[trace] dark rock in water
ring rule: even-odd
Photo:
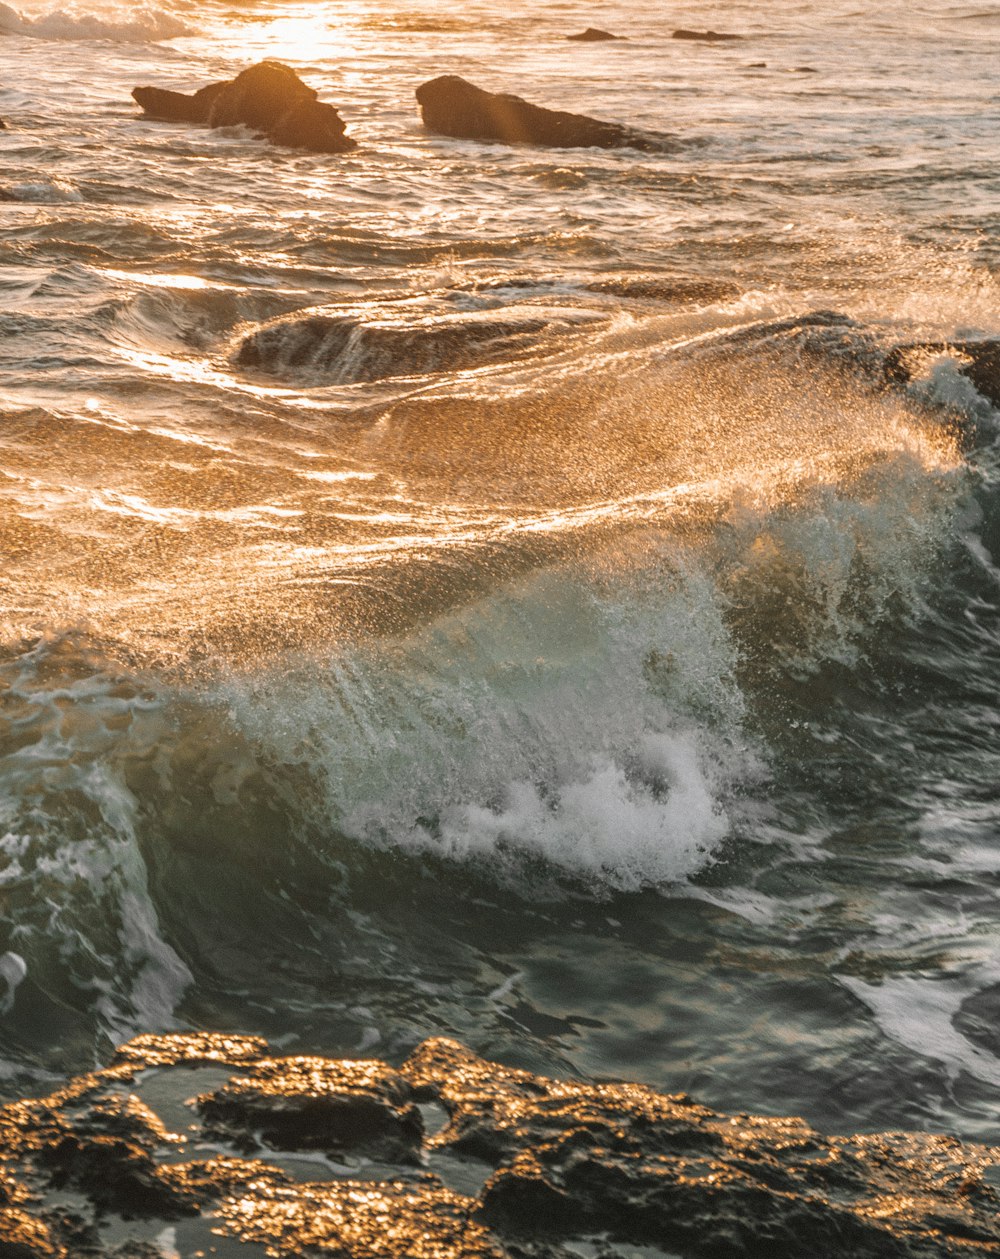
[[[582,147],[616,148],[623,147],[662,152],[675,150],[677,144],[668,137],[580,115],[539,107],[513,95],[490,93],[455,75],[445,75],[423,84],[415,91],[425,126],[431,131],[456,138],[530,144],[561,148]]]
[[[279,63],[264,61],[243,71],[220,91],[213,100],[209,116],[210,126],[217,127],[245,125],[266,133],[285,113],[307,101],[316,101],[316,91],[306,86],[290,68]]]
[[[240,1141],[258,1134],[269,1145],[279,1149],[319,1149],[335,1155],[351,1150],[374,1152],[382,1159],[418,1163],[424,1128],[407,1081],[380,1062],[346,1063],[314,1057],[256,1061],[251,1074],[231,1079],[224,1086],[199,1098],[198,1107],[210,1130]]]
[[[194,123],[207,123],[214,100],[228,87],[229,83],[224,82],[209,85],[190,95],[153,87],[138,87],[133,89],[132,96],[150,118],[162,121],[174,121]]]
[[[7,125],[5,121],[0,117],[0,130],[7,129]]]
[[[430,314],[421,306],[415,311],[405,302],[384,305],[379,318],[366,311],[322,309],[278,319],[251,332],[239,343],[234,356],[235,364],[282,377],[332,384],[352,384],[445,371],[466,370],[492,363],[517,359],[544,347],[544,337],[586,329],[605,318],[588,311],[523,306],[471,312]]]
[[[722,42],[743,40],[743,36],[730,33],[722,33],[711,30],[704,30],[700,31],[684,28],[680,28],[673,31],[672,38],[676,40],[682,40],[708,42]]]
[[[970,381],[978,392],[995,407],[1000,407],[1000,339],[990,338],[979,340],[961,340],[950,342],[921,342],[899,345],[890,350],[885,361],[885,375],[888,380],[897,384],[908,384],[933,358],[946,357],[954,359],[958,371]]]
[[[843,1253],[858,1259],[968,1259],[998,1253],[1000,1199],[986,1178],[1000,1163],[1000,1149],[963,1144],[944,1136],[899,1133],[825,1137],[798,1119],[718,1114],[681,1095],[662,1095],[642,1085],[553,1080],[486,1062],[455,1042],[438,1039],[422,1044],[397,1072],[379,1062],[272,1057],[257,1038],[200,1035],[141,1038],[122,1048],[111,1067],[77,1078],[48,1097],[0,1107],[0,1255],[5,1259],[151,1259],[163,1251],[147,1241],[172,1220],[183,1233],[183,1253],[212,1253],[228,1244],[254,1243],[286,1259],[332,1254],[344,1259],[568,1259],[593,1250],[606,1256],[636,1245],[696,1257],[772,1256],[776,1259]],[[442,1107],[448,1122],[433,1137],[424,1135],[415,1104]],[[278,1148],[249,1156],[259,1138]],[[316,1180],[303,1180],[303,1168],[316,1165]],[[375,1159],[347,1169],[344,1158]]]
[[[589,27],[583,32],[566,36],[567,40],[583,42],[596,42],[620,40],[626,38],[614,34],[602,29]]]
[[[245,125],[261,133],[274,143],[324,153],[346,152],[356,147],[355,142],[345,135],[345,125],[334,107],[318,101],[316,91],[304,84],[292,70],[276,62],[264,61],[245,70],[233,80],[209,85],[190,96],[154,87],[136,87],[131,94],[150,119],[208,124],[213,127]]]

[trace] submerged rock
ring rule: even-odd
[[[469,370],[495,362],[511,361],[543,350],[552,336],[584,330],[604,321],[603,316],[584,310],[521,306],[470,312],[427,313],[426,309],[403,302],[384,305],[374,316],[370,310],[323,308],[282,318],[261,326],[243,338],[236,349],[233,362],[242,367],[301,382],[304,378],[323,384],[351,384],[446,371]]]
[[[713,30],[694,30],[686,28],[680,28],[673,31],[672,38],[676,40],[682,40],[706,42],[724,42],[741,40],[745,37],[737,34],[717,32]]]
[[[962,1144],[948,1137],[902,1133],[825,1137],[799,1119],[719,1114],[682,1095],[665,1095],[641,1085],[552,1080],[485,1061],[452,1040],[427,1040],[397,1071],[379,1062],[272,1056],[258,1038],[202,1035],[141,1037],[122,1048],[111,1067],[78,1078],[46,1098],[0,1107],[0,1255],[5,1259],[134,1259],[163,1253],[149,1238],[184,1233],[183,1254],[214,1253],[224,1236],[288,1259],[332,1253],[344,1259],[571,1259],[583,1250],[609,1256],[630,1245],[690,1257],[767,1255],[787,1259],[839,1250],[855,1259],[908,1259],[995,1254],[1000,1243],[999,1198],[985,1176],[1000,1165],[1000,1149]],[[443,1112],[446,1125],[430,1137],[425,1134],[419,1110]]]
[[[583,42],[592,42],[611,41],[624,39],[625,37],[619,36],[599,28],[589,27],[582,32],[565,36],[567,40]]]
[[[291,69],[277,62],[265,61],[249,68],[230,81],[211,84],[190,95],[153,87],[136,87],[131,94],[148,117],[155,120],[205,123],[212,127],[247,125],[275,143],[317,152],[338,153],[352,150],[357,145],[345,133],[345,125],[334,107],[319,101],[315,90],[303,83]]]
[[[430,131],[455,138],[496,141],[509,144],[521,143],[561,148],[584,147],[614,148],[628,147],[646,151],[664,152],[676,150],[676,142],[669,137],[595,119],[588,116],[553,110],[532,104],[515,95],[490,93],[455,75],[445,75],[423,84],[415,91],[424,124]]]

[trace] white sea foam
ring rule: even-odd
[[[20,955],[12,951],[8,951],[0,956],[0,1009],[0,1015],[9,1013],[13,1005],[16,990],[20,984],[27,977],[27,965]]]
[[[64,41],[103,40],[128,43],[146,43],[167,40],[191,34],[191,29],[174,15],[159,9],[114,5],[102,14],[80,12],[73,8],[53,10],[36,16],[30,16],[0,2],[0,34],[16,35],[45,40]]]
[[[138,840],[139,804],[124,782],[119,755],[141,747],[157,705],[144,697],[119,695],[113,679],[98,673],[53,684],[34,673],[37,662],[45,669],[43,648],[6,669],[4,696],[20,706],[19,747],[0,760],[0,883],[4,888],[6,924],[19,953],[7,952],[0,964],[10,995],[29,964],[42,986],[54,992],[91,991],[91,1006],[109,1035],[121,1040],[141,1029],[170,1026],[175,1005],[192,977],[183,962],[161,936]]]
[[[940,1063],[952,1078],[963,1072],[995,1086],[1000,1086],[1000,1061],[995,1054],[974,1044],[959,1031],[954,1022],[964,1000],[983,986],[983,975],[886,976],[877,982],[869,982],[855,976],[840,976],[840,982],[868,1007],[881,1031],[891,1039],[920,1055]],[[996,983],[997,971],[994,965],[989,980]]]
[[[0,190],[0,199],[16,201],[58,204],[63,203],[81,203],[84,199],[82,193],[69,182],[53,178],[44,180],[18,183]]]
[[[539,861],[601,888],[635,888],[683,880],[706,864],[729,831],[725,802],[733,784],[760,769],[740,732],[741,702],[732,676],[733,654],[709,585],[675,574],[677,590],[659,591],[652,607],[611,595],[579,570],[540,573],[441,619],[400,643],[343,654],[323,666],[318,662],[268,678],[231,679],[225,691],[231,714],[268,761],[305,762],[322,789],[314,802],[303,801],[304,821],[325,835],[332,829],[370,844],[486,863],[500,876],[518,879],[525,862]]]

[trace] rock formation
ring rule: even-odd
[[[625,38],[614,34],[599,28],[588,27],[587,29],[580,33],[565,36],[566,40],[585,42],[598,42],[618,40]]]
[[[711,30],[705,30],[701,31],[684,28],[680,28],[673,31],[672,38],[676,40],[684,40],[706,42],[721,42],[742,40],[743,36],[730,33],[722,33]]]
[[[222,1238],[260,1245],[283,1259],[333,1254],[343,1259],[571,1259],[583,1252],[609,1259],[627,1245],[693,1258],[849,1254],[855,1259],[976,1259],[1000,1248],[1000,1197],[988,1182],[1000,1165],[1000,1150],[921,1133],[823,1137],[799,1119],[718,1114],[681,1095],[663,1095],[645,1086],[547,1079],[484,1061],[457,1043],[441,1039],[424,1042],[397,1071],[379,1062],[276,1056],[256,1037],[192,1034],[140,1037],[121,1048],[111,1066],[76,1079],[46,1098],[9,1103],[0,1109],[0,1257],[12,1259],[163,1259],[163,1243],[181,1254],[216,1253]]]
[[[305,85],[291,69],[276,62],[266,61],[248,68],[232,80],[209,85],[190,95],[153,87],[136,87],[131,94],[149,119],[206,124],[212,127],[247,125],[274,143],[323,153],[342,153],[357,147],[355,142],[345,135],[345,125],[334,107],[319,101],[315,90]]]
[[[627,147],[648,151],[664,152],[676,149],[676,143],[668,137],[589,117],[540,107],[514,95],[490,93],[455,75],[445,75],[423,84],[416,91],[424,124],[432,132],[456,138],[530,144],[561,148],[582,147],[616,148]]]
[[[585,310],[526,305],[470,312],[433,312],[414,302],[383,303],[376,311],[338,307],[318,308],[273,320],[244,335],[232,356],[238,366],[299,382],[304,379],[329,384],[352,384],[435,372],[473,369],[495,361],[508,362],[544,351],[558,337],[588,330],[606,321],[602,315]]]

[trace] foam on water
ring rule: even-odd
[[[3,800],[0,806],[0,886],[3,890],[8,943],[16,946],[26,972],[36,968],[47,986],[72,1002],[74,989],[89,994],[86,1001],[110,1035],[120,1040],[142,1027],[170,1025],[173,1008],[190,979],[190,972],[160,936],[138,838],[139,806],[123,780],[119,755],[124,742],[136,753],[136,739],[156,738],[158,704],[129,684],[74,662],[72,644],[41,644],[26,655],[4,664],[1,695],[3,714],[2,765]],[[60,656],[70,656],[70,677],[60,676]]]
[[[191,28],[176,16],[163,10],[129,5],[109,5],[100,14],[74,9],[57,9],[35,15],[29,15],[0,2],[0,36],[20,36],[49,41],[90,41],[99,40],[129,43],[146,43],[172,39],[191,34]]]
[[[0,188],[0,200],[31,202],[44,204],[79,203],[84,200],[82,193],[70,183],[57,179],[46,180],[13,184],[5,188]]]

